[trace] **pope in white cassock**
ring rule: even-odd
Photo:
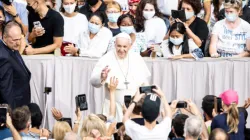
[[[99,88],[105,85],[105,98],[103,106],[103,115],[109,116],[110,101],[108,85],[109,85],[111,77],[116,77],[119,81],[115,95],[116,99],[116,115],[115,117],[117,122],[122,122],[123,113],[122,111],[122,107],[124,103],[124,96],[129,95],[134,96],[134,95],[140,86],[150,83],[148,81],[151,75],[144,61],[140,55],[131,51],[129,51],[131,47],[132,43],[131,39],[129,35],[125,33],[121,33],[116,36],[116,42],[114,50],[110,51],[99,60],[94,69],[92,73],[90,83],[95,87]]]

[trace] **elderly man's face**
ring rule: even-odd
[[[10,28],[8,33],[5,35],[4,36],[4,40],[7,46],[12,50],[19,50],[21,43],[22,36],[20,27],[14,26]]]
[[[126,57],[128,52],[131,47],[131,44],[128,39],[124,38],[117,38],[116,41],[116,46],[115,44],[116,52],[117,54],[120,59],[122,59]]]

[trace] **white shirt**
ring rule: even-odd
[[[93,39],[90,39],[89,34],[89,32],[81,34],[81,40],[79,40],[80,44],[80,55],[78,56],[99,57],[101,57],[106,53],[108,45],[110,40],[113,36],[111,31],[107,28],[106,27],[102,27],[99,32],[95,35]]]
[[[245,21],[242,19],[240,19],[240,24],[236,28],[232,30],[227,27],[226,23],[226,19],[224,19],[219,21],[214,25],[213,29],[212,34],[217,36],[218,38],[217,45],[212,47],[216,47],[217,51],[221,56],[222,57],[230,57],[234,55],[237,55],[243,52],[245,52],[244,51],[246,47],[246,40],[249,39],[250,39],[248,36],[250,33],[250,24]]]
[[[163,40],[166,34],[167,30],[166,24],[165,24],[164,20],[160,18],[155,16],[156,17],[154,17],[150,19],[145,21],[145,31],[146,37],[148,41],[148,46],[152,44],[154,44],[161,43]]]
[[[144,126],[142,126],[136,123],[131,120],[127,120],[125,123],[125,131],[128,136],[130,136],[131,139],[136,140],[167,140],[170,132],[171,130],[171,124],[172,120],[168,117],[167,117],[163,119],[163,121],[158,124],[151,130],[150,130]]]
[[[99,88],[103,86],[104,86],[105,90],[104,89],[105,95],[105,99],[103,107],[103,113],[105,116],[109,116],[110,100],[108,86],[110,82],[110,78],[115,76],[119,81],[116,92],[115,91],[116,105],[116,120],[117,122],[121,122],[123,117],[122,106],[124,103],[124,97],[125,95],[129,95],[134,96],[134,95],[138,89],[142,84],[147,84],[149,79],[151,75],[144,60],[143,59],[140,55],[134,52],[130,51],[129,52],[127,57],[123,59],[119,59],[116,53],[116,50],[111,50],[113,51],[110,51],[101,58],[99,60],[92,72],[90,81],[92,85],[93,86]],[[108,66],[110,70],[110,71],[106,80],[105,81],[101,81],[101,74],[102,70],[107,66]],[[128,82],[129,82],[128,86],[125,85],[125,79],[126,77]]]
[[[80,34],[88,31],[88,21],[85,15],[81,14],[82,13],[78,13],[73,17],[67,17],[63,14],[61,13],[62,16],[64,20],[64,34],[63,41],[70,42],[76,44],[77,47],[79,47],[79,42],[78,42],[80,38]]]
[[[177,49],[174,45],[172,49],[173,55],[171,52],[168,45],[169,45],[169,40],[164,40],[161,45],[161,51],[163,55],[163,57],[167,58],[178,55],[182,55],[182,45],[178,48]],[[192,51],[198,48],[200,48],[194,43],[195,42],[191,39],[188,40],[189,49],[189,53],[192,53]]]
[[[178,8],[178,0],[157,0],[157,4],[159,9],[160,9],[161,13],[164,13],[162,14],[170,16],[171,14],[171,10],[177,10]]]

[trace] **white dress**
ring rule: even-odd
[[[115,117],[117,122],[121,122],[123,117],[122,106],[124,103],[124,97],[125,95],[129,95],[134,96],[139,87],[143,85],[148,83],[148,79],[149,79],[151,75],[144,61],[140,55],[131,51],[129,51],[128,56],[124,59],[122,60],[118,59],[118,57],[115,50],[111,50],[113,51],[110,51],[99,60],[94,69],[91,76],[91,80],[90,81],[93,86],[98,88],[103,86],[104,84],[105,90],[105,98],[103,108],[103,114],[109,117],[110,101],[109,92],[108,87],[110,80],[111,77],[115,76],[119,81],[115,95],[116,99],[116,117]],[[102,70],[107,66],[111,69],[106,80],[107,81],[101,82],[101,74]],[[128,86],[126,88],[125,81],[125,77],[127,77],[127,81],[129,82]]]

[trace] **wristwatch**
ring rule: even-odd
[[[16,15],[13,15],[13,18],[15,18],[19,16],[18,12]]]

